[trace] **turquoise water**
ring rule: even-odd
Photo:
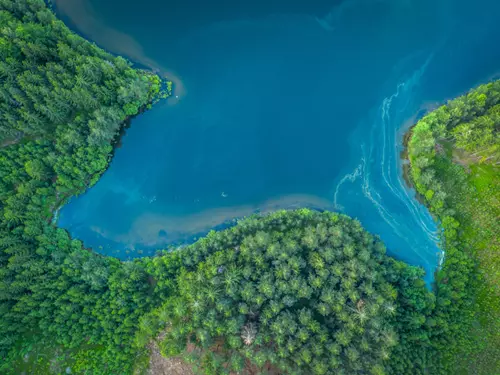
[[[367,229],[383,238],[391,255],[425,268],[429,282],[439,262],[436,227],[428,211],[416,199],[403,180],[400,156],[404,131],[426,111],[480,83],[492,78],[500,67],[500,50],[496,47],[500,37],[500,5],[493,1],[349,0],[342,2],[242,2],[238,3],[189,1],[55,0],[58,13],[73,28],[112,52],[120,53],[171,78],[175,84],[175,96],[133,120],[106,174],[87,192],[62,208],[58,224],[96,251],[124,259],[151,254],[169,245],[189,242],[213,228],[228,226],[238,217],[279,208],[310,207],[321,209],[336,209],[359,219]]]

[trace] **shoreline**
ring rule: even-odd
[[[409,158],[409,142],[411,139],[413,130],[417,124],[419,120],[439,107],[441,104],[437,102],[424,102],[419,108],[414,115],[413,115],[401,126],[400,130],[402,133],[402,149],[399,154],[399,158],[401,162],[402,172],[402,176],[405,183],[406,187],[415,191],[415,199],[427,208],[424,197],[417,191],[411,176],[411,166]]]
[[[239,221],[254,215],[263,216],[279,210],[289,210],[307,208],[319,211],[328,210],[334,212],[333,203],[326,199],[310,195],[300,194],[292,194],[281,197],[277,197],[255,203],[228,207],[209,209],[203,211],[182,216],[151,213],[144,214],[136,218],[128,232],[116,234],[108,233],[105,229],[97,227],[91,227],[92,231],[108,241],[121,245],[124,250],[128,249],[134,251],[144,248],[154,248],[158,251],[165,250],[170,247],[180,247],[194,242],[212,230],[220,230],[228,228],[234,225]],[[164,232],[165,240],[161,242],[162,236]]]
[[[122,57],[131,62],[134,68],[146,71],[159,76],[164,80],[170,81],[173,85],[172,94],[168,99],[168,103],[171,105],[177,104],[178,100],[186,95],[186,89],[180,76],[170,69],[165,68],[146,55],[141,44],[132,37],[125,33],[107,26],[100,21],[91,5],[82,0],[49,0],[50,10],[56,15],[57,19],[63,22],[72,32],[91,43],[93,43],[106,52],[116,57]],[[72,24],[68,25],[67,20]],[[115,46],[110,49],[110,45]]]
[[[150,106],[155,105],[155,102],[160,101],[162,93],[161,92],[156,96],[151,98],[151,100],[140,108],[137,114],[126,117],[120,124],[116,134],[113,137],[110,142],[112,149],[108,156],[108,162],[104,170],[100,173],[98,181],[102,176],[110,167],[113,159],[118,148],[121,148],[123,138],[126,134],[127,130],[131,127],[132,120],[150,109]],[[58,227],[58,222],[60,210],[73,198],[86,193],[93,186],[92,182],[97,174],[95,174],[90,176],[85,182],[85,187],[83,191],[71,192],[67,192],[64,196],[59,198],[54,207],[49,218],[48,222]],[[149,75],[155,75],[155,73],[146,70],[138,69]],[[160,78],[163,85],[168,85],[169,81]],[[172,91],[167,91],[167,99],[172,95]]]
[[[432,212],[430,210],[424,196],[418,192],[411,176],[411,164],[409,158],[409,143],[412,137],[413,130],[417,125],[420,119],[424,118],[428,114],[438,108],[442,104],[436,103],[428,103],[422,105],[414,116],[411,117],[406,123],[412,124],[404,131],[403,136],[402,149],[399,156],[402,163],[402,176],[407,188],[412,189],[415,193],[415,199],[426,208],[435,223],[439,231],[440,228],[439,218]],[[434,272],[434,279],[432,285],[434,290],[436,290],[438,273],[441,269],[445,259],[446,253],[443,245],[440,241],[438,244],[439,254],[438,265]],[[404,125],[401,129],[405,129]]]

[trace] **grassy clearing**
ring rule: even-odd
[[[500,374],[500,214],[500,168],[489,164],[483,164],[463,150],[456,148],[452,142],[440,141],[433,161],[437,179],[441,185],[446,196],[447,205],[454,218],[460,223],[457,238],[461,248],[473,257],[477,264],[475,279],[472,284],[474,300],[474,323],[470,330],[469,345],[461,348],[455,356],[459,373],[464,374],[474,374],[495,375]]]

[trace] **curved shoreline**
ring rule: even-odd
[[[183,216],[147,213],[136,218],[128,232],[117,234],[111,234],[104,229],[96,226],[91,227],[91,231],[105,239],[122,245],[127,249],[135,250],[143,246],[149,248],[155,247],[159,249],[163,246],[169,246],[181,243],[194,241],[201,235],[207,233],[215,228],[219,229],[234,225],[240,220],[254,214],[267,214],[279,210],[285,209],[308,208],[318,210],[333,210],[333,203],[328,200],[310,195],[294,194],[282,197],[274,198],[253,204],[218,208],[205,210],[200,212]],[[160,241],[162,236],[160,232],[166,234],[164,241]]]
[[[127,34],[107,26],[100,21],[91,5],[82,0],[52,0],[53,6],[53,10],[58,14],[68,18],[78,29],[71,28],[72,31],[95,43],[101,48],[109,52],[117,55],[124,56],[131,61],[149,69],[154,73],[172,82],[174,86],[175,95],[168,99],[168,104],[175,104],[181,98],[186,95],[186,89],[180,76],[171,70],[163,67],[154,60],[148,57],[145,53],[142,46],[134,38]]]

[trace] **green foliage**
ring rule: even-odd
[[[498,166],[500,161],[500,80],[481,86],[441,107],[426,116],[413,128],[409,148],[412,178],[418,191],[425,199],[428,206],[440,221],[445,252],[444,264],[437,276],[437,304],[431,342],[438,351],[443,371],[450,373],[491,374],[500,371],[500,292],[498,288],[500,280],[500,264],[498,238],[500,231],[500,171]]]
[[[341,215],[301,210],[248,218],[229,230],[214,232],[183,250],[125,263],[92,253],[51,222],[58,208],[72,196],[80,194],[97,181],[107,167],[121,126],[129,118],[172,92],[171,84],[148,72],[133,69],[126,60],[109,54],[73,33],[51,13],[43,0],[0,0],[0,223],[0,374],[61,372],[68,365],[75,374],[125,374],[134,372],[134,361],[144,368],[148,341],[158,338],[160,351],[167,356],[179,356],[208,374],[236,372],[304,374],[449,374],[465,368],[471,373],[490,374],[497,370],[500,342],[498,227],[500,82],[489,83],[425,116],[414,129],[409,148],[413,181],[443,228],[442,241],[447,253],[438,275],[435,294],[426,290],[422,271],[386,256],[383,244],[363,230],[359,223]]]
[[[25,0],[19,1],[3,0],[0,4],[1,41],[0,46],[0,117],[0,139],[14,134],[21,137],[50,137],[55,130],[62,130],[70,144],[65,146],[78,147],[86,144],[103,146],[109,143],[126,117],[137,114],[139,109],[149,101],[152,93],[159,93],[160,83],[157,78],[132,69],[124,59],[114,57],[74,34],[45,7],[43,0]]]
[[[112,142],[127,117],[135,114],[164,93],[161,79],[153,74],[133,69],[125,59],[111,55],[71,32],[46,6],[43,0],[0,0],[0,140],[9,139],[0,150],[0,373],[20,373],[22,367],[12,367],[12,358],[23,354],[27,346],[44,340],[66,352],[71,349],[75,368],[88,373],[121,374],[131,368],[135,351],[132,342],[139,316],[150,309],[153,292],[144,268],[136,263],[122,264],[116,260],[88,252],[79,241],[70,239],[66,232],[51,225],[53,213],[69,196],[81,193],[98,179],[107,167],[112,151]],[[30,373],[40,372],[44,365],[40,363],[37,370],[30,368]],[[32,339],[32,332],[37,332],[37,340]]]
[[[257,369],[272,368],[281,373],[310,374],[343,373],[349,374],[386,373],[391,369],[397,374],[398,369],[411,370],[411,358],[405,358],[412,351],[407,344],[402,345],[399,340],[411,341],[412,345],[424,347],[428,340],[424,327],[435,300],[422,281],[423,271],[396,261],[385,255],[385,248],[381,242],[363,230],[358,222],[339,214],[315,212],[303,209],[296,211],[280,211],[265,217],[252,217],[225,231],[211,234],[193,245],[161,257],[161,261],[170,263],[170,257],[180,258],[183,264],[176,279],[176,292],[157,310],[142,319],[137,339],[165,332],[160,344],[164,356],[176,356],[183,353],[187,357],[198,356],[205,374],[221,374],[229,367],[240,372],[246,364]],[[395,347],[400,358],[390,360]]]

